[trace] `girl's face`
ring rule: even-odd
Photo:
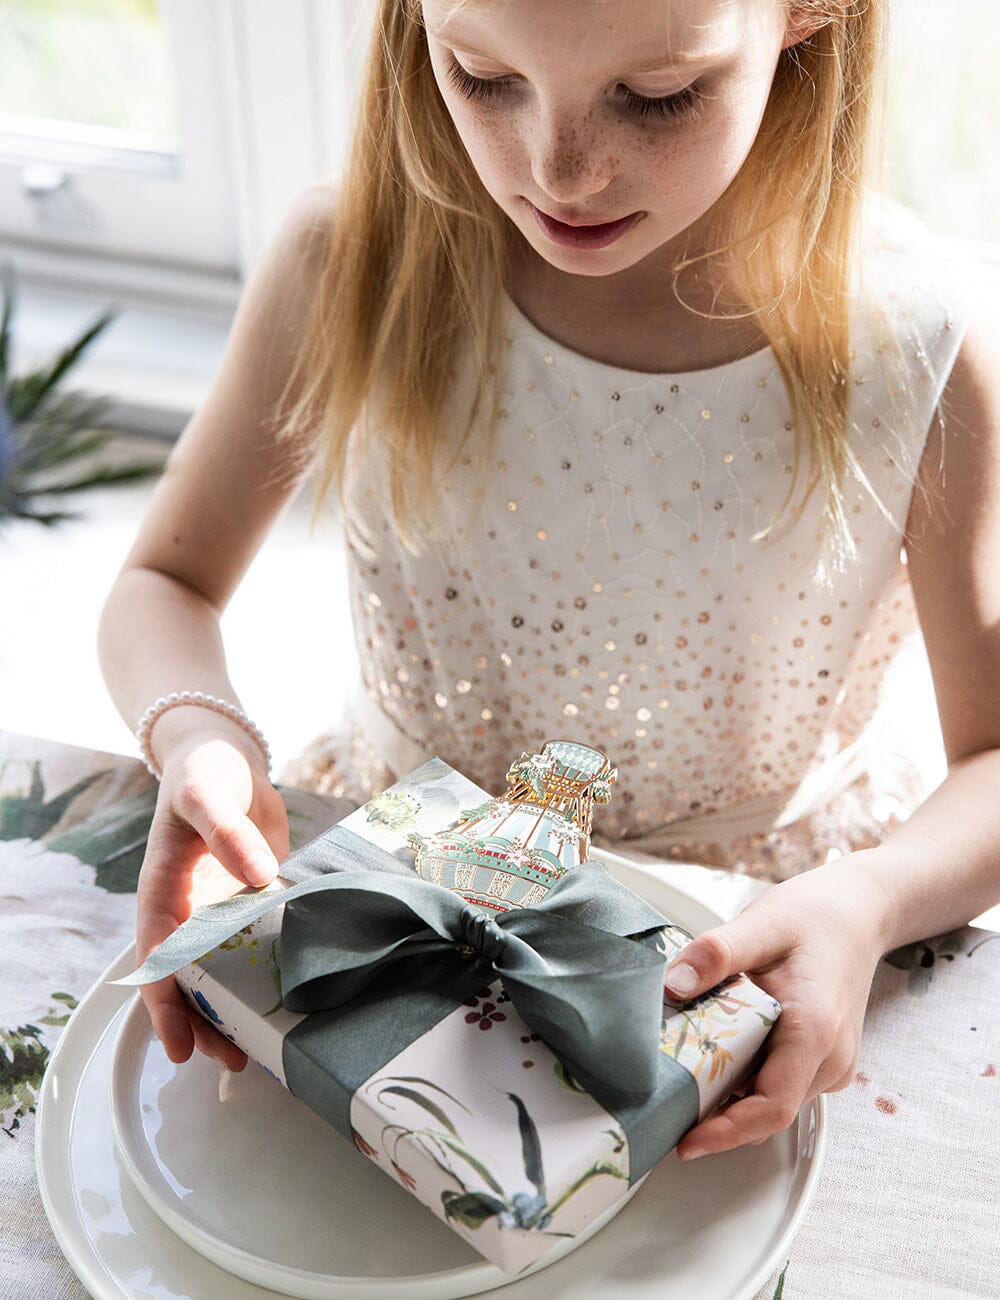
[[[480,180],[537,254],[557,269],[577,275],[601,276],[623,271],[663,248],[671,254],[694,249],[678,238],[704,216],[736,176],[756,137],[781,49],[793,40],[786,32],[787,11],[781,0],[495,0],[457,5],[451,0],[422,0],[432,66],[440,91]]]

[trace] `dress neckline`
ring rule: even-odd
[[[609,376],[625,377],[631,383],[646,383],[657,380],[675,382],[682,380],[696,382],[723,375],[736,369],[752,369],[766,362],[769,367],[775,362],[774,352],[769,344],[727,362],[694,370],[667,372],[634,370],[601,361],[581,353],[546,334],[523,313],[508,292],[504,291],[505,306],[508,314],[520,328],[532,334],[554,354],[558,353],[567,361],[603,372]]]

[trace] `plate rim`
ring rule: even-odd
[[[91,1294],[103,1296],[111,1293],[96,1288],[113,1284],[117,1296],[127,1296],[84,1231],[72,1200],[69,1153],[71,1132],[80,1085],[103,1038],[125,1006],[129,996],[125,989],[118,990],[126,995],[118,999],[108,982],[127,974],[134,959],[134,943],[129,943],[93,982],[78,1003],[50,1055],[36,1102],[34,1158],[37,1185],[50,1229],[71,1268]],[[96,1015],[102,1000],[119,1002],[102,1022],[103,1030],[75,1072],[72,1100],[57,1096],[57,1066],[62,1065],[62,1056],[71,1056],[71,1048],[63,1045],[69,1042],[76,1047],[75,1037],[71,1033],[79,1012],[86,1008],[90,1015]],[[61,1210],[60,1198],[71,1201],[68,1211]],[[55,1175],[61,1166],[66,1174],[61,1184]],[[54,1119],[45,1123],[50,1112],[54,1112]],[[54,1149],[55,1158],[49,1155],[50,1148]]]
[[[134,969],[134,941],[118,954],[82,997],[76,1011],[87,1009],[87,1019],[99,1013],[102,1030],[95,1038],[90,1051],[79,1050],[73,1029],[77,1011],[66,1025],[50,1056],[36,1105],[35,1158],[36,1178],[49,1225],[68,1263],[87,1287],[99,1296],[132,1297],[108,1266],[80,1221],[67,1154],[69,1148],[77,1094],[96,1051],[116,1019],[123,1023],[130,1010],[129,1003],[142,998],[136,990],[108,983]],[[811,1116],[814,1130],[813,1144],[794,1209],[768,1255],[731,1300],[752,1300],[793,1240],[813,1200],[826,1158],[827,1138],[826,1098],[822,1093],[801,1108],[796,1122],[799,1127]],[[641,876],[683,900],[684,905],[702,913],[710,926],[725,924],[725,919],[714,907],[658,874],[654,865],[642,863],[602,850],[598,856]],[[478,1272],[496,1273],[505,1285],[544,1271],[541,1267],[513,1278],[485,1260],[465,1267],[392,1279],[392,1286],[401,1288],[408,1283],[427,1284],[436,1279],[442,1282],[459,1274],[471,1281]],[[79,1057],[70,1098],[55,1098],[55,1082],[64,1057],[71,1058],[75,1048]],[[362,1279],[298,1271],[299,1276],[345,1283]],[[123,1171],[146,1199],[128,1164]],[[163,1230],[172,1231],[159,1212],[150,1206]],[[796,1172],[802,1167],[801,1142],[796,1144]],[[115,1156],[125,1164],[125,1155],[115,1140]],[[200,1258],[225,1268],[211,1257],[197,1252]],[[100,1005],[106,1000],[113,1004],[106,1013]],[[196,1250],[189,1243],[179,1238],[185,1249]],[[114,1285],[114,1293],[96,1289]],[[56,1112],[53,1121],[44,1122],[51,1111]],[[110,1091],[112,1072],[109,1067],[107,1085]],[[61,1167],[65,1173],[61,1181],[56,1175]],[[248,1283],[266,1290],[266,1283]]]

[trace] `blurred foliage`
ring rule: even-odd
[[[16,278],[11,266],[0,267],[0,291],[3,301],[0,323],[0,525],[10,518],[26,519],[49,525],[77,516],[51,503],[66,493],[159,476],[163,466],[162,455],[141,463],[111,465],[102,456],[116,431],[99,427],[108,407],[107,399],[91,397],[75,391],[59,391],[62,382],[98,336],[115,319],[115,312],[104,312],[81,336],[65,347],[50,364],[16,377],[9,373],[12,348],[12,324],[16,301]]]

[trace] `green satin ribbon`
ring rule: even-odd
[[[282,1056],[290,1089],[347,1136],[350,1132],[350,1101],[356,1088],[473,994],[499,976],[517,1012],[583,1084],[627,1129],[632,1180],[647,1170],[698,1118],[698,1090],[689,1072],[659,1050],[665,953],[658,935],[666,919],[592,860],[568,871],[534,907],[491,916],[445,888],[426,881],[377,846],[338,825],[288,860],[281,877],[296,881],[289,890],[247,893],[197,910],[131,975],[114,982],[132,986],[156,981],[190,963],[275,906],[284,904],[280,942],[283,1006],[310,1015],[286,1035]]]

